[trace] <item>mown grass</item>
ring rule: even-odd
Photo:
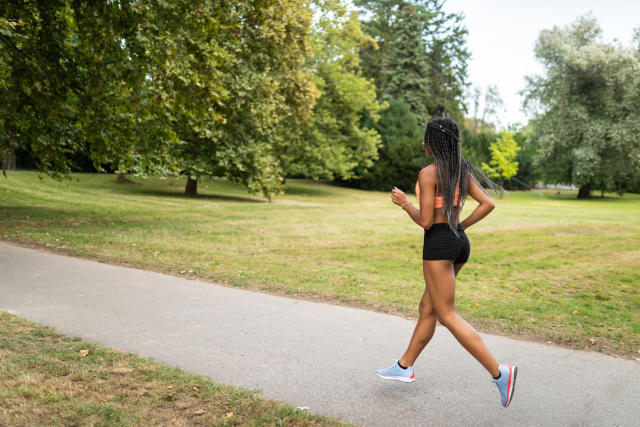
[[[131,354],[85,342],[79,338],[66,336],[53,329],[0,311],[0,425],[192,425],[197,424],[222,426],[239,425],[344,425],[335,420],[262,397],[259,392],[217,383],[204,376],[196,375]]]
[[[242,187],[216,178],[199,182],[199,198],[184,197],[184,178],[135,178],[133,184],[114,184],[114,175],[76,174],[70,184],[39,180],[33,172],[20,171],[0,180],[0,238],[45,247],[78,256],[268,292],[358,306],[415,318],[424,286],[421,257],[423,230],[390,200],[390,192],[360,191],[307,180],[288,179],[288,192],[271,203],[260,197],[250,195]],[[458,276],[456,296],[458,312],[480,330],[553,342],[573,348],[586,348],[627,357],[638,357],[640,334],[640,194],[605,194],[605,199],[575,200],[575,191],[537,190],[511,193],[503,199],[495,199],[497,207],[488,217],[466,230],[471,243],[471,258]],[[468,198],[462,219],[476,207]]]

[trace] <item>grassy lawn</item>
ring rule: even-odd
[[[288,192],[271,203],[260,197],[250,195],[241,186],[212,178],[199,182],[199,198],[184,198],[184,178],[134,178],[134,184],[114,184],[114,175],[76,174],[68,186],[50,180],[40,181],[33,172],[19,171],[0,178],[0,238],[114,264],[126,265],[240,287],[367,308],[415,318],[424,286],[421,257],[423,232],[399,207],[390,202],[390,192],[372,192],[337,187],[307,180],[288,179]],[[640,195],[626,194],[622,197],[606,193],[604,199],[575,200],[576,191],[537,190],[511,193],[502,200],[495,199],[497,207],[487,218],[466,230],[471,243],[471,257],[457,278],[457,308],[461,315],[480,330],[605,352],[626,357],[638,357],[640,334]],[[462,218],[472,211],[476,203],[468,199]]]
[[[60,334],[54,329],[0,311],[0,409],[0,425],[151,425],[155,424],[186,425],[343,425],[334,420],[275,401],[265,399],[258,392],[216,383],[204,376],[196,375],[134,355],[88,343]]]

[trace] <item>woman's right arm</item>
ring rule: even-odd
[[[466,229],[486,216],[495,208],[495,204],[493,200],[476,182],[470,175],[469,177],[468,194],[479,203],[472,213],[460,223],[463,229]]]

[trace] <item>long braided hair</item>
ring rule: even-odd
[[[506,189],[493,182],[478,168],[462,156],[461,148],[460,131],[458,124],[451,118],[438,118],[429,122],[426,127],[424,141],[431,149],[438,177],[437,182],[441,183],[443,187],[441,191],[443,198],[442,212],[454,234],[458,237],[457,224],[459,220],[459,214],[462,210],[466,196],[468,192],[469,176],[473,179],[484,192],[488,194],[472,172],[476,172],[488,186],[499,194],[501,199]],[[456,187],[459,187],[459,208],[455,218],[453,213]]]

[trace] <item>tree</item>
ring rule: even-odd
[[[69,61],[74,56],[73,47],[67,42],[73,30],[68,0],[48,1],[46,6],[18,1],[3,2],[0,8],[0,97],[3,101],[0,105],[0,154],[7,156],[20,147],[29,146],[39,159],[39,168],[57,176],[68,171],[67,154],[81,149],[76,128],[68,127],[67,123],[74,120],[76,114],[74,103],[69,101],[73,94],[74,77],[79,74],[77,61]],[[54,141],[63,143],[50,143]]]
[[[500,113],[504,111],[504,104],[496,85],[487,85],[484,90],[476,86],[468,92],[468,98],[471,98],[472,104],[472,116],[468,123],[469,128],[473,133],[484,132],[492,128],[499,127],[500,121]]]
[[[489,164],[482,163],[482,167],[490,178],[498,178],[501,180],[507,180],[516,175],[518,168],[517,153],[520,149],[514,137],[516,133],[505,131],[500,131],[497,139],[490,144],[491,159]]]
[[[446,14],[442,9],[443,1],[357,0],[353,2],[362,13],[364,32],[375,40],[376,45],[365,45],[360,50],[363,74],[374,82],[378,99],[387,103],[389,107],[381,112],[380,124],[364,121],[381,134],[383,143],[380,149],[380,158],[370,169],[357,172],[363,178],[350,181],[355,186],[372,189],[387,189],[394,185],[400,185],[412,188],[418,171],[426,164],[421,144],[426,123],[434,116],[450,116],[461,122],[463,118],[462,94],[466,81],[466,62],[469,56],[466,46],[466,29],[462,24],[463,14]]]
[[[186,194],[197,194],[197,176],[221,175],[247,186],[252,193],[261,192],[268,198],[282,190],[280,164],[272,149],[287,127],[309,115],[315,91],[312,73],[304,69],[311,15],[307,0],[251,0],[240,2],[209,0],[165,0],[122,1],[53,0],[49,2],[8,1],[0,6],[0,95],[4,101],[0,107],[0,155],[9,156],[17,148],[25,147],[38,161],[38,168],[54,176],[68,176],[74,153],[86,151],[99,171],[105,163],[121,172],[133,170],[142,173],[165,173],[178,170],[187,176]]]
[[[227,122],[223,127],[222,149],[218,151],[219,164],[230,180],[243,183],[254,191],[261,191],[268,199],[284,190],[284,165],[280,161],[281,148],[291,142],[287,139],[298,132],[297,125],[307,122],[317,94],[312,71],[306,68],[305,59],[310,54],[309,37],[312,14],[307,0],[253,1],[233,4],[238,13],[235,21],[239,51],[228,67],[230,79],[226,81],[232,95],[222,108]]]
[[[367,189],[390,189],[394,186],[405,189],[411,189],[415,183],[417,173],[425,164],[426,158],[420,142],[423,137],[422,130],[418,123],[418,117],[412,113],[409,104],[401,100],[391,100],[388,108],[382,111],[380,120],[372,125],[387,143],[380,148],[378,159],[373,167],[360,172],[361,178],[353,182],[357,187]]]
[[[535,49],[536,56],[545,66],[545,75],[527,77],[525,107],[537,114],[532,123],[532,142],[536,147],[535,166],[540,168],[545,179],[550,182],[570,182],[579,186],[578,198],[589,198],[591,190],[596,188],[622,193],[630,188],[640,175],[640,105],[637,101],[640,95],[640,83],[637,77],[640,73],[640,64],[638,51],[603,42],[600,28],[593,16],[585,15],[567,27],[541,31]]]
[[[36,169],[57,179],[69,178],[75,152],[87,152],[96,168],[103,171],[102,164],[153,169],[167,162],[166,147],[172,140],[163,121],[156,118],[154,103],[148,101],[143,88],[145,79],[146,61],[141,53],[145,49],[129,36],[137,24],[133,5],[127,2],[90,2],[78,0],[55,0],[46,3],[38,2],[9,1],[0,6],[0,96],[4,101],[0,107],[0,151],[10,153],[19,148],[25,149],[37,159]]]
[[[478,126],[479,132],[473,132],[473,119],[465,119],[465,123],[461,128],[461,141],[462,153],[464,157],[476,165],[480,165],[484,162],[489,162],[491,157],[491,153],[489,148],[491,143],[497,138],[497,133],[494,128],[490,123],[482,123]]]
[[[307,122],[301,123],[297,133],[290,132],[291,139],[276,145],[276,151],[283,164],[288,165],[288,172],[317,179],[322,178],[331,180],[335,178],[346,179],[357,177],[356,171],[370,167],[378,155],[378,148],[381,142],[378,131],[362,125],[364,117],[376,122],[379,117],[379,111],[387,106],[376,101],[375,88],[371,81],[362,76],[360,68],[359,47],[376,42],[362,32],[356,12],[349,12],[338,0],[322,0],[316,2],[319,13],[310,36],[311,53],[306,66],[315,73],[315,82],[319,95]]]
[[[382,67],[380,72],[384,85],[381,99],[388,100],[402,100],[409,106],[412,113],[418,117],[420,126],[426,125],[426,120],[432,113],[427,109],[429,104],[425,101],[426,95],[431,91],[429,75],[431,71],[431,67],[423,38],[423,28],[424,24],[417,9],[411,5],[405,4],[400,6],[397,14],[398,18],[394,40],[393,47],[385,58],[386,65]]]
[[[419,125],[424,127],[429,118],[437,116],[450,116],[459,121],[464,117],[462,99],[467,77],[467,64],[470,54],[466,47],[467,30],[462,23],[464,14],[446,14],[442,8],[445,1],[355,0],[354,4],[368,17],[363,23],[364,32],[374,38],[380,49],[371,46],[361,49],[364,74],[375,82],[379,99],[402,99],[410,105],[413,112],[418,115]]]

